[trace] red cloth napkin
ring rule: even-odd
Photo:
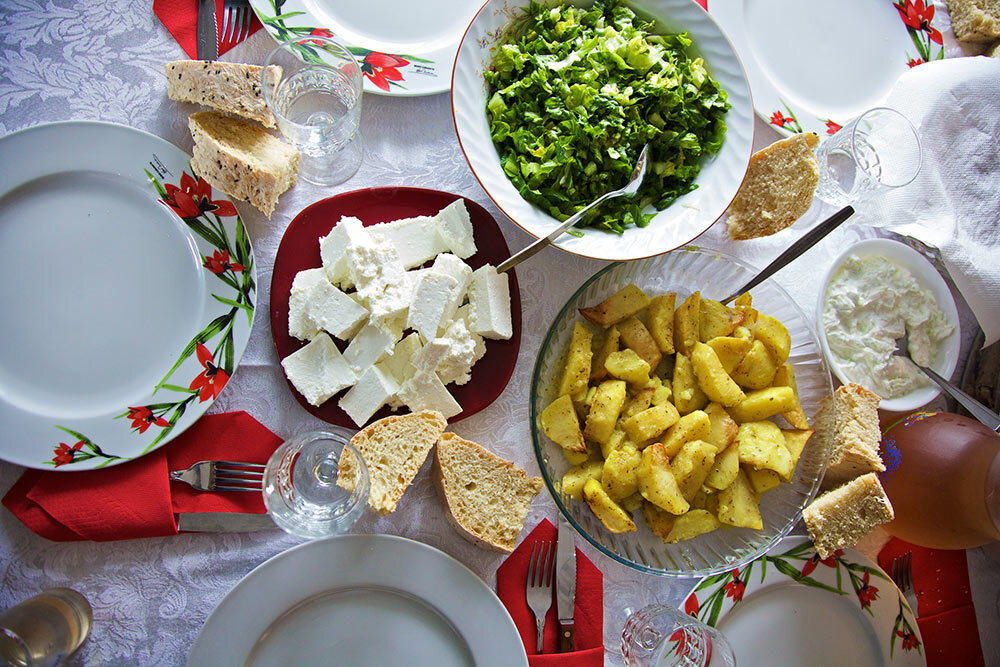
[[[546,616],[542,655],[536,653],[536,628],[533,614],[527,604],[525,596],[527,573],[532,547],[535,541],[548,541],[557,544],[557,528],[544,518],[497,570],[497,595],[509,612],[520,634],[527,651],[529,664],[533,667],[604,667],[603,634],[603,575],[580,550],[576,549],[577,575],[576,594],[574,611],[576,651],[568,653],[558,653],[558,614],[555,599]]]
[[[193,59],[197,59],[197,50],[196,29],[198,9],[198,0],[153,0],[153,10],[189,57]],[[223,0],[215,0],[216,4],[217,30],[221,32],[223,13]],[[223,54],[243,40],[219,42],[219,56]],[[250,29],[247,37],[255,33],[262,26],[255,13],[251,17]]]
[[[200,460],[218,459],[265,463],[282,440],[244,411],[204,416],[166,446],[125,464],[96,470],[73,472],[27,470],[2,499],[3,504],[33,532],[54,541],[92,540],[104,541],[178,534],[175,513],[222,512],[262,513],[266,511],[260,494],[247,492],[199,492],[182,482],[169,482],[168,471],[183,469]]]
[[[893,558],[912,551],[912,574],[920,616],[917,621],[921,634],[928,667],[980,667],[985,665],[971,593],[966,552],[962,550],[949,550],[931,549],[914,545],[893,537],[879,553],[878,561],[883,570],[891,573]]]

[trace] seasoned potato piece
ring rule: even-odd
[[[605,367],[612,376],[634,384],[643,384],[648,383],[651,365],[645,360],[633,349],[628,348],[611,353],[605,361]]]
[[[737,436],[738,426],[726,411],[724,407],[717,403],[710,403],[704,410],[710,421],[710,431],[708,437],[702,438],[714,446],[718,452],[728,447]]]
[[[704,482],[706,486],[718,490],[728,487],[735,479],[739,471],[739,449],[738,442],[734,442],[715,456],[712,469]]]
[[[701,509],[707,509],[710,499],[716,490],[703,485],[698,491],[690,503],[690,510]]]
[[[809,439],[813,435],[814,431],[810,429],[802,430],[788,430],[782,429],[782,434],[784,439],[784,443],[789,452],[792,470],[794,470]]]
[[[678,517],[672,514],[652,503],[645,501],[642,506],[643,516],[652,533],[662,540],[666,539],[670,533]]]
[[[611,452],[622,447],[627,441],[624,432],[616,428],[606,442],[599,444],[602,456],[603,459],[607,459]]]
[[[582,490],[584,485],[588,479],[601,479],[604,462],[599,460],[590,460],[570,468],[563,476],[561,484],[563,491],[572,498],[579,500],[583,500]]]
[[[761,341],[755,340],[743,359],[731,374],[733,380],[743,387],[750,389],[761,389],[771,386],[777,367],[770,353]]]
[[[791,344],[790,334],[785,326],[777,318],[758,312],[756,324],[754,331],[754,337],[765,345],[770,353],[775,364],[779,366],[785,363],[789,356]]]
[[[569,346],[566,363],[559,386],[559,395],[567,394],[572,395],[586,389],[590,375],[592,352],[592,333],[583,322],[576,322],[574,328]]]
[[[675,353],[673,334],[674,329],[674,314],[676,293],[667,293],[654,297],[651,301],[646,313],[646,324],[649,331],[664,356]]]
[[[627,418],[650,407],[652,403],[652,399],[656,389],[647,386],[637,391],[627,398],[625,403],[622,409],[620,418]]]
[[[670,384],[662,384],[655,388],[651,403],[653,405],[662,405],[666,403],[670,403],[672,398],[672,390]]]
[[[633,350],[649,364],[650,369],[655,369],[662,357],[659,347],[646,327],[639,319],[633,316],[619,323],[620,339],[620,344]]]
[[[675,457],[685,443],[695,440],[705,440],[709,437],[711,430],[711,425],[709,417],[704,411],[696,410],[679,418],[675,424],[669,428],[661,441],[668,456]]]
[[[600,481],[596,479],[588,479],[585,483],[583,489],[584,499],[593,512],[611,533],[623,533],[637,530],[637,526],[627,512],[612,499],[605,491]]]
[[[745,357],[752,345],[752,340],[748,337],[744,338],[728,337],[719,337],[709,340],[706,344],[715,351],[725,371],[731,374]]]
[[[600,444],[606,442],[611,435],[618,420],[619,414],[626,399],[627,389],[626,382],[619,380],[606,380],[599,385],[593,399],[584,430],[584,437]]]
[[[782,413],[782,416],[795,428],[801,430],[809,429],[809,424],[808,419],[802,408],[793,368],[791,365],[786,363],[779,367],[775,375],[773,382],[773,386],[786,386],[792,388],[796,408]]]
[[[737,439],[739,450],[739,459],[741,464],[748,465],[756,469],[765,469],[772,470],[777,473],[786,481],[790,480],[792,471],[791,457],[786,447],[784,438],[779,428],[771,421],[757,421],[740,424]]]
[[[706,342],[716,337],[729,336],[744,317],[743,312],[729,308],[718,301],[707,299],[701,299],[699,313],[699,341]]]
[[[646,502],[640,493],[637,492],[619,501],[620,506],[628,512],[631,513],[641,508]]]
[[[757,505],[758,500],[744,472],[740,470],[732,484],[716,494],[718,504],[716,509],[718,520],[722,523],[737,527],[745,527],[759,530],[763,529],[762,518]]]
[[[744,392],[725,370],[719,358],[713,348],[703,342],[697,342],[693,348],[691,358],[694,373],[699,386],[709,399],[725,406],[736,405],[745,398]]]
[[[585,419],[588,413],[594,397],[596,394],[596,386],[591,386],[571,396],[572,403],[581,421]]]
[[[743,469],[746,474],[751,486],[758,497],[765,492],[779,486],[781,482],[781,478],[776,472],[766,469],[755,469],[751,467],[744,467]]]
[[[621,426],[630,440],[638,445],[643,445],[663,432],[678,421],[679,415],[677,411],[670,403],[651,407],[630,417],[622,422]]]
[[[693,509],[677,518],[667,538],[663,538],[665,543],[674,543],[693,538],[699,535],[713,531],[720,526],[719,520],[711,513],[704,509]]]
[[[715,448],[711,445],[701,440],[693,440],[685,443],[679,452],[671,461],[671,469],[681,493],[686,500],[691,503],[712,469],[716,453]]]
[[[646,308],[650,302],[650,298],[637,286],[631,284],[626,286],[609,298],[594,306],[579,309],[580,314],[595,325],[602,327],[608,327],[636,314]]]
[[[642,451],[638,475],[639,491],[646,500],[673,514],[681,514],[689,510],[689,504],[682,495],[671,469],[668,457],[661,444],[655,443]]]
[[[709,402],[708,398],[698,385],[690,358],[679,352],[675,356],[675,363],[672,381],[672,392],[674,404],[680,414],[686,414],[692,411],[704,408]]]
[[[616,326],[613,326],[608,329],[600,347],[595,355],[593,354],[590,380],[603,380],[607,375],[607,369],[605,363],[609,355],[619,350],[619,342],[620,334]]]
[[[699,339],[699,331],[700,291],[696,291],[687,298],[676,310],[674,316],[674,344],[675,352],[690,355],[692,348]]]
[[[760,421],[777,414],[785,412],[794,408],[794,395],[790,387],[769,387],[764,389],[748,392],[746,398],[737,405],[728,409],[729,414],[739,423],[751,421]]]
[[[758,315],[758,311],[753,308],[752,303],[752,297],[748,291],[737,297],[733,304],[733,308],[742,315],[742,320],[737,328],[745,328],[752,339],[752,334],[755,327]]]
[[[605,490],[612,499],[619,501],[638,492],[638,469],[641,459],[641,453],[632,445],[626,445],[611,452],[604,463],[601,479],[602,484]]]
[[[565,449],[575,452],[585,452],[586,448],[578,417],[570,396],[562,395],[556,399],[545,408],[541,414],[541,422],[545,435]]]

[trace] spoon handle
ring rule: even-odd
[[[567,219],[546,236],[539,238],[501,263],[497,268],[498,274],[506,271],[536,254],[541,250],[549,245],[557,238],[582,218],[584,214],[603,201],[608,195],[604,195],[585,208],[579,211]]]
[[[726,305],[744,293],[755,287],[794,260],[818,242],[851,216],[856,211],[848,205],[838,211],[812,229],[787,249],[766,267],[756,276],[728,297],[720,302]]]
[[[979,421],[996,432],[1000,430],[1000,417],[974,398],[956,387],[937,373],[929,368],[914,363],[919,369],[964,407]]]

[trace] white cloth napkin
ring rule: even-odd
[[[856,222],[910,236],[938,249],[950,275],[979,322],[988,345],[1000,339],[1000,59],[978,56],[935,61],[913,68],[899,78],[884,105],[904,113],[918,130],[922,151],[922,167],[916,179],[909,185],[881,194],[860,206]]]

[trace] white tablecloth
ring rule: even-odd
[[[262,561],[301,541],[277,531],[243,534],[191,535],[110,543],[52,543],[31,533],[6,510],[0,511],[0,609],[49,586],[70,586],[86,594],[95,609],[92,636],[72,663],[91,665],[180,665],[209,613],[233,585]],[[111,0],[88,2],[20,0],[0,4],[0,135],[40,123],[72,119],[106,120],[147,130],[191,152],[186,116],[196,108],[167,100],[162,64],[186,57],[146,3]],[[259,298],[253,333],[241,364],[211,412],[245,410],[283,438],[322,425],[296,403],[286,384],[275,353],[268,320],[269,285],[274,256],[285,227],[300,209],[327,196],[364,187],[400,185],[432,188],[467,196],[485,206],[499,221],[512,250],[532,240],[498,211],[474,178],[457,144],[448,94],[410,99],[365,95],[363,112],[364,160],[358,174],[340,187],[321,189],[302,182],[283,196],[271,221],[245,203],[237,204],[252,238],[258,269]],[[546,328],[569,295],[605,263],[580,258],[549,248],[517,268],[525,324],[517,368],[503,394],[487,409],[452,426],[458,434],[480,442],[536,475],[538,468],[532,453],[527,423],[530,373]],[[492,586],[502,557],[462,541],[442,516],[425,466],[393,515],[381,519],[368,514],[354,529],[359,532],[402,535],[436,546],[465,564]],[[579,539],[577,543],[604,572],[606,664],[621,665],[617,644],[627,611],[655,601],[678,604],[694,582],[641,574],[612,561]],[[820,273],[814,267],[824,266],[850,241],[876,233],[848,225],[828,238],[776,278],[809,314],[814,313]],[[777,237],[751,242],[730,242],[723,223],[717,223],[694,243],[719,249],[762,266],[802,233],[794,228]],[[1000,664],[997,599],[1000,577],[992,575],[977,588],[977,606],[988,664]],[[260,64],[274,41],[262,30],[222,59]],[[543,518],[556,519],[552,498],[543,492],[531,507],[525,533]],[[997,550],[980,549],[969,553],[974,571],[997,570]],[[0,461],[0,492],[6,492],[23,469]],[[762,147],[778,137],[774,131],[758,119],[755,145]],[[963,303],[966,352],[975,328]]]

